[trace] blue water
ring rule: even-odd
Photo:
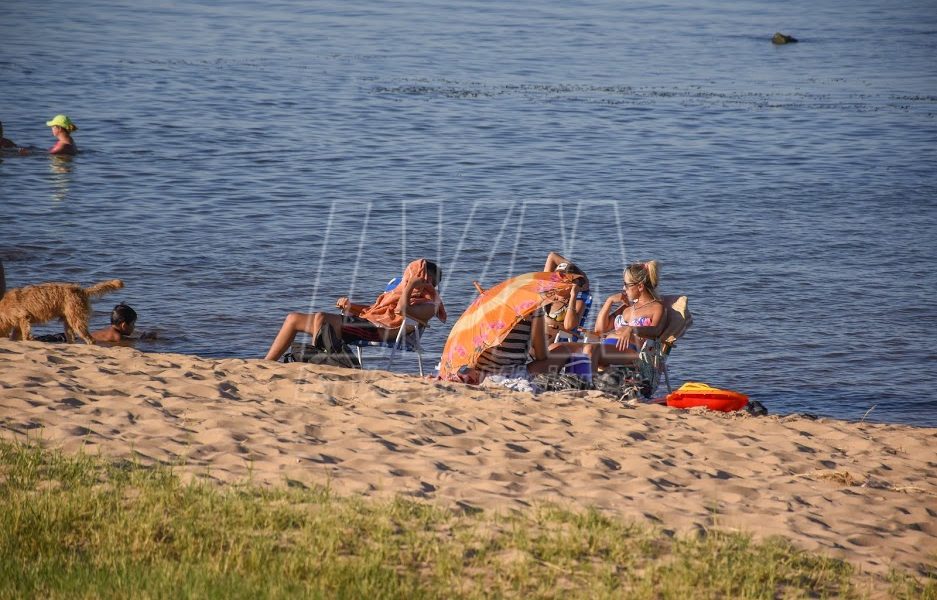
[[[97,302],[93,325],[104,325],[109,308],[123,299],[139,310],[139,328],[161,332],[144,350],[245,357],[262,357],[288,310],[329,309],[340,294],[367,302],[414,256],[436,258],[445,270],[443,293],[454,320],[473,297],[473,278],[490,285],[512,274],[540,269],[550,249],[574,258],[592,278],[598,302],[617,290],[625,261],[654,258],[662,261],[662,292],[688,294],[696,322],[670,358],[675,384],[689,379],[744,391],[776,413],[804,412],[850,419],[868,420],[936,425],[937,243],[937,1],[740,1],[523,3],[509,2],[204,2],[138,3],[5,0],[0,6],[0,116],[9,139],[42,149],[54,142],[44,122],[65,112],[77,122],[80,155],[70,162],[43,155],[5,156],[0,164],[0,252],[11,287],[49,280],[125,279],[127,289]],[[431,354],[440,351],[449,327],[435,325],[426,340]],[[801,43],[776,47],[769,42],[775,30],[796,36]]]

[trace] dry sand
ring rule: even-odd
[[[761,535],[782,534],[804,548],[847,559],[869,572],[884,573],[892,566],[918,572],[937,569],[937,429],[787,417],[753,417],[696,411],[684,412],[657,406],[624,407],[596,392],[554,393],[539,396],[423,380],[407,375],[238,359],[212,360],[182,355],[141,353],[132,349],[14,342],[0,339],[0,437],[7,440],[31,438],[51,447],[174,464],[185,477],[207,477],[224,482],[252,481],[267,485],[322,484],[342,494],[403,495],[454,506],[506,510],[548,500],[570,508],[591,506],[681,532],[713,527]]]

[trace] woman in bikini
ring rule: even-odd
[[[584,272],[569,260],[555,252],[551,252],[548,256],[543,271],[548,272],[558,272],[581,276],[579,283],[571,289],[569,299],[561,302],[555,302],[544,307],[544,320],[548,342],[552,341],[559,332],[572,332],[578,328],[583,314],[586,309],[585,300],[589,293],[589,281]]]
[[[664,307],[656,290],[658,282],[658,261],[650,261],[645,263],[632,263],[623,271],[624,283],[622,291],[607,298],[596,319],[596,333],[606,336],[602,343],[585,345],[584,351],[594,357],[593,364],[600,366],[629,363],[637,359],[642,338],[652,338],[660,334],[663,325]],[[621,305],[613,310],[615,304]]]

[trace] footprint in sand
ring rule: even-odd
[[[218,391],[220,395],[224,398],[234,400],[238,400],[240,399],[237,386],[229,382],[225,381],[218,384]]]
[[[309,460],[321,464],[338,464],[344,461],[340,458],[322,453],[320,453],[318,457],[314,457]]]
[[[459,435],[464,433],[467,431],[444,422],[436,420],[425,419],[420,422],[419,428],[430,435],[445,436]]]

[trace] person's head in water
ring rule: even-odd
[[[623,271],[624,284],[624,288],[630,301],[634,303],[641,295],[645,291],[653,297],[658,299],[657,288],[659,279],[658,272],[659,266],[657,261],[652,260],[644,263],[632,263]]]
[[[427,260],[425,264],[426,264],[426,272],[434,287],[438,287],[441,283],[442,279],[442,271],[437,264],[431,261]]]
[[[111,326],[124,336],[128,336],[132,334],[134,330],[137,317],[137,313],[128,305],[121,303],[114,307],[111,314]]]
[[[48,127],[52,128],[53,134],[57,134],[56,129],[57,128],[69,134],[73,133],[79,129],[67,115],[60,114],[57,115],[51,120],[46,123]]]

